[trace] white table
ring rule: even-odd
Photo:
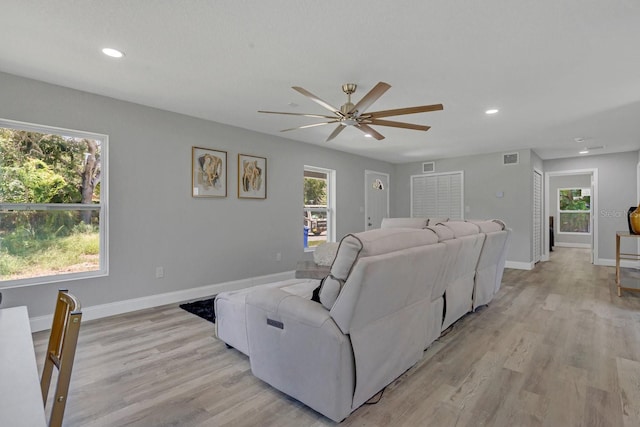
[[[629,268],[621,268],[621,260],[631,260],[636,261],[640,260],[640,253],[620,253],[621,242],[621,238],[634,238],[634,245],[640,238],[640,234],[634,234],[624,231],[618,231],[616,234],[616,277],[617,294],[620,298],[622,290],[640,292],[640,270]]]
[[[27,309],[25,306],[0,309],[0,426],[23,427],[29,427],[46,426],[44,407],[42,399],[33,343]]]

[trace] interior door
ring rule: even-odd
[[[365,171],[365,230],[375,229],[380,228],[382,219],[389,216],[389,175],[373,171]]]

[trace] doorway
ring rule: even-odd
[[[598,200],[597,169],[582,169],[576,170],[545,172],[545,229],[550,230],[550,217],[553,217],[554,229],[554,246],[561,247],[588,248],[590,255],[590,260],[593,265],[598,258],[598,221],[597,208]],[[544,249],[543,260],[548,260],[550,249],[548,243]]]

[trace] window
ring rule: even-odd
[[[415,175],[411,177],[411,217],[434,218],[447,218],[453,220],[462,220],[464,216],[463,213],[463,171],[424,175]]]
[[[107,182],[106,178],[107,136],[4,120],[0,120],[0,288],[107,275],[107,221],[106,208]]]
[[[304,245],[305,250],[313,250],[314,247],[324,242],[330,241],[335,241],[335,171],[311,166],[304,166],[304,173],[303,215]]]
[[[559,233],[582,234],[590,234],[591,213],[590,188],[562,188],[558,190]]]

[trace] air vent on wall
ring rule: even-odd
[[[505,165],[509,165],[518,164],[519,162],[519,155],[516,151],[515,153],[507,153],[503,154],[503,164]]]
[[[425,173],[430,173],[435,172],[435,162],[431,161],[433,162],[424,162],[422,165],[422,172]]]

